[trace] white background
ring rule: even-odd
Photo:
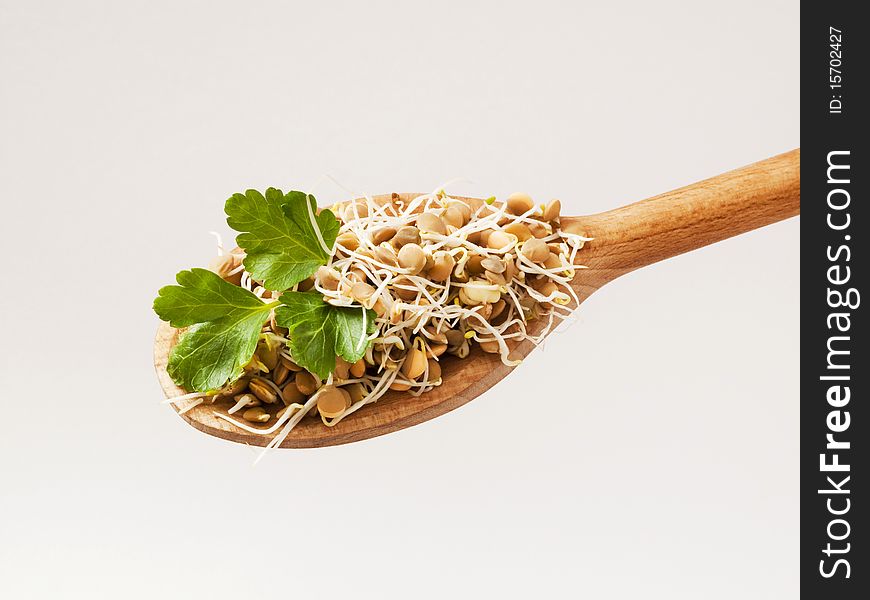
[[[635,201],[799,146],[798,2],[759,1],[594,3],[508,2],[0,2],[0,242],[3,258],[0,354],[3,424],[0,440],[0,594],[7,598],[489,598],[795,598],[798,586],[799,223],[796,218],[630,274],[591,297],[567,332],[551,337],[509,380],[455,413],[400,433],[344,447],[275,453],[253,469],[254,451],[196,433],[164,406],[151,364],[152,298],[181,269],[205,264],[215,250],[209,229],[228,233],[221,214],[224,198],[247,187],[310,188],[328,173],[350,188],[374,193],[429,190],[456,176],[475,180],[449,189],[483,197],[525,190],[541,201],[559,196],[568,214],[592,213]],[[346,197],[335,185],[321,182],[316,191],[322,204]]]

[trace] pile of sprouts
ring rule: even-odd
[[[365,357],[353,365],[338,357],[335,369],[324,382],[295,363],[288,347],[289,333],[271,318],[263,327],[257,349],[242,377],[211,394],[192,394],[172,399],[183,412],[208,399],[225,401],[230,407],[215,416],[254,434],[275,435],[267,447],[278,447],[303,417],[318,417],[329,428],[393,390],[417,397],[442,383],[442,356],[467,357],[475,345],[485,352],[497,354],[505,365],[516,366],[510,350],[525,340],[538,344],[558,321],[568,316],[578,300],[570,284],[578,268],[575,257],[589,238],[561,229],[559,200],[538,206],[527,194],[513,194],[504,201],[454,198],[442,190],[418,196],[365,197],[337,204],[332,209],[342,223],[328,263],[293,289],[319,292],[330,305],[371,308],[376,315],[374,333],[369,336]],[[253,279],[243,266],[244,253],[239,247],[226,254],[221,248],[210,268],[226,280],[266,300],[278,296]],[[545,320],[532,336],[530,322]]]

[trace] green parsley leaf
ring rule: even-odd
[[[335,368],[336,354],[350,363],[354,363],[364,356],[369,343],[364,337],[375,330],[376,312],[360,307],[337,307],[325,302],[318,292],[286,292],[279,297],[281,304],[275,310],[276,324],[289,328],[291,353],[296,363],[325,380]]]
[[[251,313],[195,325],[181,336],[179,342],[172,350],[167,366],[167,371],[175,383],[187,390],[203,392],[218,389],[229,381],[234,380],[242,374],[244,365],[248,363],[255,352],[260,331],[263,323],[269,315],[268,310],[264,313]]]
[[[175,383],[187,390],[205,392],[219,388],[229,381],[238,377],[255,352],[260,331],[275,303],[266,304],[248,291],[225,281],[213,272],[203,269],[178,272],[176,278],[179,285],[163,287],[154,302],[154,309],[158,316],[174,327],[193,326],[182,335],[170,354],[167,371]]]
[[[263,302],[253,294],[243,288],[229,283],[210,270],[199,268],[195,268],[188,271],[181,271],[175,277],[179,285],[167,286],[160,289],[153,305],[154,310],[162,320],[169,322],[171,326],[178,328],[219,319],[240,311],[244,312],[263,308]]]
[[[313,196],[294,190],[285,195],[280,189],[269,188],[264,196],[256,190],[249,190],[244,194],[237,193],[227,200],[225,207],[228,225],[241,233],[236,238],[239,246],[244,249],[247,255],[244,261],[245,268],[269,290],[283,291],[312,275],[320,265],[325,265],[330,257],[319,241],[309,215],[309,205],[327,248],[331,249],[334,245],[340,224],[332,212],[326,209],[316,216],[316,202]]]

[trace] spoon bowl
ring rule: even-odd
[[[579,269],[572,284],[580,303],[613,279],[641,267],[800,214],[800,149],[795,150],[625,207],[586,217],[561,217],[562,230],[594,238],[578,253],[577,262],[587,268]],[[327,427],[318,419],[303,419],[281,444],[281,448],[308,448],[342,444],[367,439],[416,425],[451,411],[479,396],[509,375],[513,368],[502,363],[498,354],[487,354],[475,345],[467,358],[461,359],[446,355],[442,359],[442,384],[416,398],[405,392],[390,391],[375,403],[365,406],[332,427]],[[188,424],[205,433],[235,442],[259,446],[266,446],[278,432],[268,436],[246,432],[215,416],[216,411],[225,412],[233,403],[229,400],[201,404],[186,411],[184,405],[174,407]],[[161,322],[154,344],[154,363],[165,397],[172,398],[185,394],[165,372],[169,354],[181,332]],[[524,359],[535,347],[530,340],[512,346],[511,359]],[[544,321],[530,322],[529,333],[534,336],[543,330]],[[406,201],[420,194],[399,194]],[[480,199],[465,199],[477,203]]]

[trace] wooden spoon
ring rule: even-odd
[[[589,268],[577,271],[573,286],[581,302],[607,283],[626,273],[650,264],[800,214],[800,149],[791,151],[701,182],[608,212],[582,217],[561,217],[562,229],[595,238],[579,252],[578,262]],[[484,353],[476,347],[467,359],[461,360],[444,354],[442,385],[416,398],[402,392],[390,392],[374,404],[364,407],[333,427],[327,427],[318,419],[303,419],[280,446],[287,448],[319,447],[359,441],[406,428],[434,418],[465,404],[502,380],[512,369],[501,362],[498,355]],[[247,433],[214,416],[216,410],[225,411],[232,403],[202,404],[182,414],[182,418],[200,431],[235,442],[265,446],[272,437]],[[154,361],[160,383],[167,398],[184,394],[165,373],[168,356],[179,332],[162,322],[155,340]],[[527,340],[513,349],[512,358],[524,358],[535,346]],[[405,201],[419,194],[401,194]]]

